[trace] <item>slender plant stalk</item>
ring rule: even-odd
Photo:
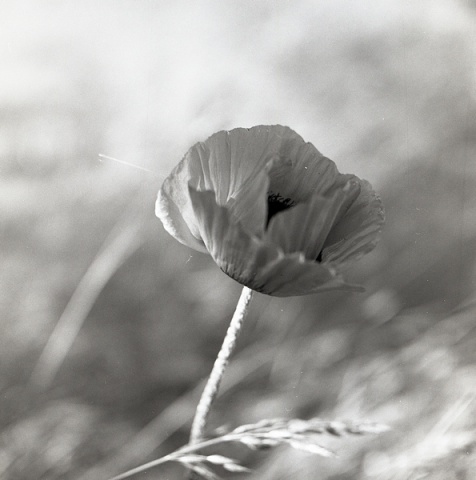
[[[142,239],[139,233],[143,222],[142,216],[138,214],[136,201],[131,206],[115,225],[104,242],[99,252],[80,281],[52,332],[43,350],[31,375],[30,382],[38,388],[45,390],[50,386],[73,344],[87,316],[99,295],[114,273],[133,252],[140,246]]]
[[[213,367],[197,407],[194,419],[192,425],[189,444],[192,445],[201,441],[203,436],[207,420],[213,403],[217,395],[221,381],[230,358],[233,352],[251,301],[253,293],[251,289],[244,287],[240,297],[229,327],[226,333],[223,343]]]
[[[172,461],[182,454],[193,452],[202,448],[223,442],[233,441],[236,436],[230,435],[203,441],[203,436],[207,420],[213,403],[218,393],[219,387],[230,358],[235,348],[238,337],[241,331],[244,320],[248,312],[249,307],[253,294],[253,290],[244,287],[220,350],[202,394],[196,410],[191,430],[189,445],[180,449],[178,451],[128,471],[113,478],[112,480],[122,480],[148,469],[159,465],[166,462]],[[196,478],[194,472],[189,472],[189,478]]]
[[[188,391],[168,406],[127,442],[120,446],[100,463],[88,469],[79,476],[77,480],[89,480],[93,478],[108,478],[111,471],[129,468],[134,462],[138,463],[146,456],[150,455],[166,441],[173,434],[193,419],[193,410],[178,417],[176,411],[188,412],[191,401],[204,389],[205,380],[192,390]],[[248,375],[267,366],[271,361],[271,357],[268,353],[270,348],[274,348],[274,342],[269,339],[265,342],[256,342],[240,352],[238,361],[234,361],[229,370],[233,370],[233,375],[228,374],[226,384],[222,383],[220,393],[233,391],[240,382]]]
[[[158,459],[154,460],[116,476],[109,480],[123,480],[162,464],[176,460],[183,455],[195,452],[204,448],[219,444],[221,443],[232,442],[239,438],[239,435],[228,434],[221,437],[218,437],[188,445],[179,449],[172,453]]]

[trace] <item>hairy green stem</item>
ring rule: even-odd
[[[226,333],[225,338],[197,407],[191,430],[190,439],[189,443],[193,444],[201,441],[212,405],[218,393],[219,387],[226,368],[234,349],[251,301],[253,293],[251,289],[244,287],[229,327]]]
[[[203,441],[203,436],[208,417],[213,403],[218,393],[219,387],[230,358],[235,348],[238,337],[241,331],[244,320],[248,312],[249,307],[253,294],[253,290],[244,287],[220,350],[213,366],[212,370],[198,404],[192,425],[189,444],[175,452],[159,459],[148,463],[117,476],[111,480],[121,480],[163,463],[174,460],[180,455],[222,442],[233,441],[234,436],[230,435],[205,441]],[[194,477],[193,472],[190,478]]]

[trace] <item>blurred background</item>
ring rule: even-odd
[[[476,3],[470,0],[268,1],[62,0],[26,1],[2,0],[0,7],[0,210],[1,214],[0,331],[0,479],[105,479],[186,444],[191,421],[203,381],[209,373],[241,288],[218,270],[210,258],[186,248],[167,235],[154,215],[155,195],[162,181],[191,145],[221,129],[278,123],[290,126],[338,164],[340,171],[368,179],[383,198],[388,221],[379,247],[348,272],[352,281],[366,286],[366,294],[331,293],[286,300],[257,295],[210,422],[210,431],[222,425],[236,426],[272,417],[365,420],[389,424],[393,430],[381,436],[321,441],[339,455],[331,460],[287,448],[258,453],[231,446],[212,451],[236,457],[255,472],[235,477],[255,479],[473,479],[476,471],[476,262]],[[136,478],[183,479],[181,466],[165,465]]]

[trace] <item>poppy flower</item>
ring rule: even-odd
[[[311,144],[304,141],[296,132],[285,126],[275,125],[221,131],[194,145],[166,179],[160,189],[156,205],[156,213],[169,233],[182,243],[196,250],[209,253],[223,272],[241,284],[264,294],[284,297],[337,289],[362,290],[357,286],[347,284],[341,273],[349,264],[374,248],[384,220],[383,205],[368,182],[353,176],[339,173],[334,162],[324,156]]]

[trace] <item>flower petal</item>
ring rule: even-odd
[[[253,177],[246,181],[236,195],[229,200],[226,205],[237,221],[241,222],[250,232],[259,235],[263,233],[266,225],[267,209],[267,194],[269,187],[269,177],[267,169],[259,172]]]
[[[315,194],[309,201],[297,205],[275,215],[271,220],[265,237],[271,242],[279,246],[285,253],[302,252],[307,259],[313,261],[317,260],[328,235],[338,216],[342,215],[357,197],[360,191],[360,184],[355,180],[350,180],[342,187],[339,182],[328,188],[326,195]]]
[[[332,229],[324,245],[323,256],[323,261],[337,262],[343,266],[358,259],[370,251],[376,246],[381,229],[385,219],[384,209],[381,201],[379,197],[372,189],[370,184],[366,180],[361,180],[361,191],[359,196],[343,216]]]
[[[333,290],[364,291],[363,287],[348,284],[340,277],[335,269],[331,265],[307,260],[300,254],[291,254],[283,255],[277,258],[261,271],[259,277],[255,279],[257,287],[249,287],[266,294],[282,297],[293,296],[298,296]]]
[[[279,255],[278,250],[270,245],[266,245],[257,237],[245,230],[226,207],[218,205],[213,191],[204,191],[200,192],[190,186],[189,188],[190,196],[195,214],[200,226],[200,235],[207,249],[220,268],[231,277],[243,284],[246,280],[255,275],[254,269],[250,267],[250,257],[254,256],[254,263],[259,266],[265,265],[273,258]]]
[[[261,125],[250,128],[237,128],[230,131],[221,131],[211,136],[204,142],[199,143],[193,147],[186,156],[190,156],[189,160],[199,164],[200,168],[203,172],[203,181],[195,186],[200,190],[212,190],[216,192],[218,203],[224,206],[231,197],[235,197],[245,183],[252,178],[267,165],[269,161],[280,156],[287,157],[294,154],[295,150],[307,145],[299,135],[288,127],[279,125],[265,126]]]
[[[359,288],[344,283],[330,264],[320,264],[316,262],[307,261],[301,254],[285,254],[275,245],[250,233],[238,222],[226,207],[218,205],[214,191],[198,191],[190,186],[189,192],[194,211],[199,224],[200,236],[217,265],[229,276],[238,282],[252,289],[269,295],[280,296],[304,295],[310,293],[335,289],[349,289],[354,290]]]
[[[183,165],[179,165],[180,169],[175,169],[175,175],[167,177],[159,191],[155,207],[155,214],[162,222],[167,232],[183,244],[202,252],[207,252],[206,248],[200,238],[198,225],[192,209],[188,193],[188,189],[181,188],[178,179],[183,171]]]
[[[257,126],[249,129],[239,128],[229,131],[221,131],[211,136],[204,142],[200,142],[193,146],[165,181],[160,191],[156,206],[156,214],[162,221],[167,231],[181,242],[199,251],[204,251],[203,246],[199,240],[198,225],[194,216],[188,193],[189,184],[201,191],[214,190],[219,205],[230,205],[235,215],[251,231],[258,234],[265,229],[267,211],[266,194],[268,190],[266,167],[270,160],[277,157],[285,144],[289,151],[290,145],[305,144],[303,139],[289,127],[276,126]]]
[[[208,251],[223,271],[240,283],[260,292],[278,296],[302,295],[332,289],[357,289],[346,284],[340,276],[341,267],[358,258],[372,249],[384,220],[383,207],[368,183],[352,175],[341,175],[333,162],[325,157],[311,144],[307,143],[296,133],[287,127],[276,125],[219,132],[192,147],[165,181],[158,195],[156,211],[167,231],[183,243],[199,251]]]
[[[318,192],[324,194],[335,182],[339,174],[336,167],[335,163],[325,157],[310,143],[305,143],[302,139],[302,142],[290,141],[283,144],[279,154],[271,160],[270,171],[270,193],[278,195],[284,199],[290,199],[295,203],[299,203],[307,200],[314,194]]]

